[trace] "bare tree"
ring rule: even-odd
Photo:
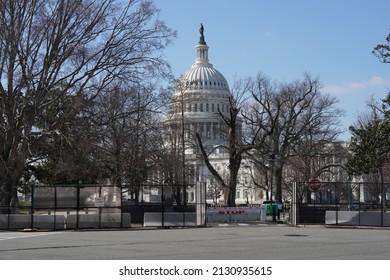
[[[85,99],[94,98],[113,81],[121,79],[136,83],[141,81],[147,76],[168,74],[168,66],[162,58],[160,52],[175,34],[157,19],[157,11],[151,1],[133,0],[123,2],[112,0],[56,0],[16,0],[14,1],[1,1],[0,10],[0,168],[1,179],[0,205],[17,205],[17,191],[15,187],[29,159],[34,158],[31,152],[31,136],[38,137],[38,132],[45,136],[56,131],[51,125],[49,130],[36,126],[35,121],[38,113],[60,98],[66,93],[73,96],[81,96]],[[50,100],[46,98],[51,91],[60,93]]]
[[[94,102],[94,117],[91,118],[96,129],[95,134],[98,139],[95,150],[97,159],[101,162],[104,169],[108,170],[110,175],[108,177],[111,182],[119,185],[125,183],[127,178],[134,184],[143,180],[143,175],[147,160],[149,156],[149,132],[154,129],[155,120],[154,115],[159,109],[155,106],[159,102],[155,102],[157,97],[153,91],[153,87],[147,86],[133,86],[126,84],[122,85],[118,85],[101,94]]]
[[[177,205],[187,205],[187,186],[189,182],[190,176],[188,160],[186,158],[186,150],[193,149],[194,145],[191,135],[192,133],[190,129],[191,120],[186,117],[186,105],[189,99],[189,95],[185,93],[190,87],[190,82],[182,77],[175,81],[175,94],[170,99],[170,107],[168,112],[167,121],[165,121],[165,129],[166,137],[165,137],[168,149],[168,153],[170,157],[168,169],[171,169],[169,178],[171,182],[176,188],[173,194],[175,198]],[[172,161],[174,158],[174,164]]]
[[[261,151],[258,149],[253,149],[246,154],[247,160],[247,166],[250,173],[251,181],[253,185],[253,189],[260,190],[260,195],[257,199],[264,199],[264,191],[265,193],[265,200],[269,200],[270,183],[269,168],[265,163]]]
[[[209,154],[203,144],[201,136],[197,132],[196,135],[197,142],[199,146],[201,154],[209,171],[217,182],[225,191],[225,195],[227,199],[227,206],[234,207],[235,203],[236,190],[238,182],[238,175],[244,154],[255,147],[255,137],[249,138],[243,135],[241,111],[242,107],[246,100],[247,84],[248,83],[239,81],[234,85],[233,95],[229,97],[229,104],[228,113],[226,114],[218,110],[218,113],[221,119],[222,127],[227,133],[227,139],[226,144],[221,143],[220,147],[223,147],[228,152],[228,168],[229,172],[227,180],[224,179],[213,166],[209,159],[210,153]]]
[[[276,182],[276,200],[282,201],[282,176],[283,168],[288,159],[293,155],[294,148],[305,142],[304,139],[311,138],[320,143],[327,143],[333,141],[338,134],[337,124],[341,111],[334,107],[336,100],[320,92],[320,84],[318,80],[313,78],[309,75],[305,75],[303,80],[282,84],[274,84],[267,78],[262,75],[258,75],[250,89],[254,102],[251,107],[250,114],[246,115],[247,122],[254,126],[258,126],[260,133],[258,133],[261,145],[257,146],[261,151],[262,157],[268,154],[279,155],[279,161],[272,169],[275,174],[271,174],[271,181],[275,176]]]
[[[379,44],[373,49],[372,53],[383,63],[390,63],[390,34],[388,34],[388,36],[386,38],[386,43],[384,44]]]

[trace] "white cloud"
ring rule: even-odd
[[[374,86],[388,86],[390,85],[390,81],[387,81],[381,77],[375,76],[374,77],[373,76],[369,82],[369,85]]]
[[[373,76],[370,80],[366,81],[347,83],[336,85],[338,84],[333,84],[325,85],[323,89],[325,93],[347,93],[360,90],[369,89],[375,87],[390,87],[390,81],[378,76]]]

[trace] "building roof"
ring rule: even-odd
[[[213,66],[209,61],[208,56],[208,50],[209,48],[205,41],[203,32],[204,32],[203,24],[201,25],[200,32],[201,36],[199,41],[195,48],[196,50],[196,57],[195,62],[190,69],[183,74],[181,80],[185,82],[187,86],[185,90],[206,90],[211,92],[216,91],[224,91],[230,93],[229,88],[227,81],[223,75],[217,70]]]

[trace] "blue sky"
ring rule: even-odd
[[[160,18],[170,27],[178,32],[178,37],[165,51],[166,58],[172,66],[173,74],[177,77],[191,67],[195,58],[195,46],[198,42],[200,22],[204,24],[205,32],[205,39],[209,47],[209,58],[214,67],[222,73],[231,86],[235,77],[240,78],[254,76],[260,72],[277,81],[287,82],[302,78],[305,72],[319,78],[323,86],[323,92],[337,97],[339,101],[337,107],[344,109],[346,114],[341,123],[345,129],[354,122],[359,114],[366,111],[366,102],[372,96],[378,101],[385,97],[390,88],[390,64],[382,64],[371,52],[376,45],[384,42],[390,31],[390,0],[317,0],[203,0],[153,0],[160,11]],[[342,140],[348,140],[348,133],[342,135]]]

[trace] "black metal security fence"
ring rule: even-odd
[[[183,186],[151,185],[122,185],[118,186],[112,185],[80,185],[32,186],[27,194],[19,194],[17,207],[9,205],[0,205],[0,229],[48,229],[53,230],[99,228],[128,228],[132,226],[204,226],[206,204],[203,186],[187,186],[186,190],[189,194],[190,202],[177,204],[174,193],[183,190]],[[10,197],[4,201],[11,201]]]
[[[139,188],[138,197],[141,199],[135,199],[136,193],[131,189],[122,197],[122,213],[131,213],[132,223],[146,227],[181,227],[202,226],[206,226],[206,184],[198,182],[196,185],[187,185],[184,190],[183,185],[144,185]],[[182,195],[185,191],[186,196]]]
[[[390,183],[365,183],[343,182],[319,182],[320,189],[313,192],[313,187],[308,183],[298,182],[294,183],[291,207],[290,220],[293,225],[306,224],[348,225],[349,226],[390,226],[390,213],[386,212],[390,205],[390,200],[386,199],[389,197]],[[318,187],[316,184],[314,189]]]
[[[18,196],[19,207],[7,205],[0,206],[0,225],[0,229],[24,229],[28,228],[49,229],[74,229],[108,227],[123,227],[130,226],[130,218],[121,214],[121,187],[113,186],[87,185],[67,185],[45,186],[32,186],[27,194]]]

